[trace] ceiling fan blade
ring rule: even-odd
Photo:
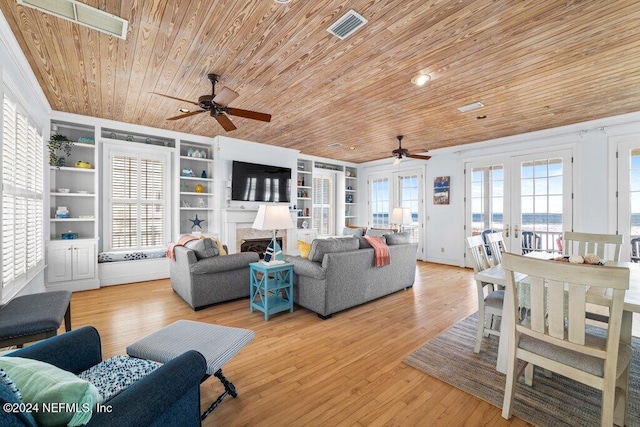
[[[406,157],[417,159],[426,160],[428,160],[432,157],[431,156],[421,155],[407,154]]]
[[[238,129],[237,128],[227,116],[221,113],[217,115],[213,115],[218,122],[225,130],[226,131],[232,131],[236,129]]]
[[[223,106],[226,106],[238,97],[240,95],[238,93],[224,86],[219,92],[213,99],[213,102]]]
[[[188,117],[205,112],[207,110],[201,110],[197,111],[192,111],[187,113],[172,117],[165,119],[168,120],[177,120]]]
[[[150,93],[154,94],[168,98],[184,102],[198,106],[199,105],[197,102],[191,101],[176,97],[158,93],[154,92],[152,92]]]
[[[234,108],[226,107],[226,112],[231,115],[262,121],[266,122],[270,122],[272,115],[253,111]]]

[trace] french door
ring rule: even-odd
[[[618,196],[617,228],[618,233],[624,235],[621,256],[621,260],[628,261],[640,262],[640,135],[631,135],[617,142],[618,162],[617,166]]]
[[[572,163],[570,150],[494,158],[490,161],[469,162],[465,165],[466,185],[466,235],[474,235],[486,232],[502,232],[507,250],[516,253],[520,253],[530,250],[552,251],[559,250],[562,244],[561,237],[564,230],[571,230],[572,222]]]
[[[410,208],[412,223],[404,227],[405,231],[411,232],[411,241],[419,243],[418,253],[421,258],[423,251],[423,241],[422,224],[424,199],[423,192],[423,174],[420,169],[406,170],[390,173],[373,174],[369,176],[369,217],[368,226],[375,228],[389,228],[391,214],[395,207]]]

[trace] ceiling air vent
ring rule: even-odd
[[[126,39],[128,21],[116,16],[95,8],[86,5],[76,0],[17,0],[18,3],[64,19],[68,20],[122,39]]]
[[[350,35],[369,21],[363,17],[359,14],[353,10],[349,10],[348,12],[326,30],[340,39],[344,39]]]
[[[341,143],[337,142],[332,142],[334,143],[330,143],[326,146],[333,148],[341,147],[342,145]]]

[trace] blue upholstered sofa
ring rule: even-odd
[[[206,374],[206,362],[203,356],[195,351],[188,351],[157,369],[144,378],[138,381],[105,403],[111,407],[111,412],[94,413],[87,426],[200,426],[200,382]],[[96,329],[92,327],[84,327],[45,340],[31,346],[11,352],[7,356],[28,358],[48,363],[70,372],[77,374],[101,362],[102,358],[100,338]],[[0,426],[35,426],[35,421],[31,414],[0,412]],[[7,386],[0,384],[0,404],[11,403],[20,403]]]

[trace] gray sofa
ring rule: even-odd
[[[297,256],[287,256],[286,260],[294,265],[294,302],[299,305],[315,312],[323,319],[331,317],[333,313],[367,302],[403,289],[410,288],[414,283],[416,267],[417,243],[407,243],[409,235],[397,235],[393,237],[386,236],[390,254],[390,266],[374,267],[374,251],[363,238],[350,237],[335,239],[317,239],[313,241],[308,259]]]
[[[170,262],[170,279],[173,290],[179,295],[195,310],[203,308],[212,304],[249,296],[249,263],[259,261],[259,255],[254,252],[244,252],[228,255],[220,255],[216,245],[209,239],[201,239],[174,248],[174,260]]]

